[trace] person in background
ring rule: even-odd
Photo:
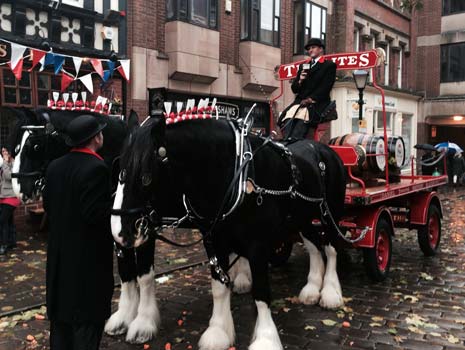
[[[7,250],[16,247],[16,233],[14,226],[13,214],[16,207],[20,205],[20,202],[13,191],[11,180],[11,175],[13,163],[13,159],[7,149],[4,147],[1,149],[3,162],[0,171],[0,232],[1,236],[0,249],[0,255],[6,254]]]

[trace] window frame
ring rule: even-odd
[[[165,0],[166,18],[166,22],[175,21],[180,21],[184,22],[201,27],[212,30],[219,30],[219,0],[203,0],[207,2],[207,19],[206,17],[207,24],[200,23],[192,20],[192,6],[190,5],[191,1],[189,0]],[[173,17],[171,18],[168,17],[168,1],[170,1],[174,4]],[[212,15],[212,10],[213,6],[215,9],[215,13],[216,14]],[[214,25],[211,24],[214,20]]]
[[[240,35],[241,41],[253,41],[278,48],[281,47],[281,10],[282,0],[269,0],[273,2],[272,15],[272,43],[262,40],[261,35],[261,0],[241,0],[241,22]],[[257,21],[256,26],[253,26],[253,18],[255,14]],[[279,2],[279,16],[276,15],[277,2]],[[247,16],[244,22],[243,21],[243,12]],[[245,28],[242,28],[242,23],[245,23]],[[243,30],[243,29],[248,33],[245,36]],[[277,22],[277,29],[275,26]]]
[[[294,34],[293,55],[302,55],[306,54],[305,48],[306,40],[306,31],[308,28],[308,38],[312,38],[312,14],[313,6],[317,7],[321,10],[320,21],[320,39],[326,42],[327,35],[328,13],[328,9],[325,7],[315,3],[310,0],[293,0],[294,8],[294,14],[293,23],[297,23],[296,17],[296,7],[299,6],[301,7],[302,20],[302,24],[300,29],[302,33],[301,43],[296,43],[297,37],[297,29],[294,25]],[[306,23],[306,9],[308,3],[310,10],[309,16],[310,20],[310,23]],[[325,28],[323,28],[323,23],[325,24]]]
[[[442,0],[442,16],[446,16],[458,14],[463,13],[465,13],[465,9],[460,11],[456,11],[446,10],[446,1],[449,1],[447,0]],[[449,3],[449,7],[450,9],[450,5]]]
[[[29,87],[24,86],[20,86],[19,81],[15,79],[15,85],[9,85],[5,84],[4,79],[4,72],[8,71],[13,74],[10,69],[5,67],[6,68],[0,68],[0,73],[1,89],[0,93],[1,97],[1,102],[3,106],[15,106],[15,107],[19,106],[30,107],[34,106],[34,76],[33,72],[29,72],[23,68],[23,74],[25,73],[29,74]],[[5,97],[5,88],[15,89],[16,103],[6,102]],[[20,98],[20,91],[21,89],[30,91],[30,104],[22,104]]]
[[[451,62],[450,55],[450,48],[456,46],[462,46],[465,51],[465,42],[459,42],[461,43],[456,43],[441,45],[440,64],[440,83],[448,83],[465,82],[465,65],[458,65],[462,70],[462,77],[454,79],[453,77],[460,76],[460,74],[456,75],[450,73],[450,66]],[[443,64],[447,64],[447,77],[444,77],[443,70]],[[447,54],[447,57],[444,61],[444,55]]]

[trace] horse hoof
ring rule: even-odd
[[[137,317],[130,325],[126,337],[126,341],[130,343],[140,344],[148,341],[152,339],[157,333],[158,329],[154,320],[149,319],[145,317]]]
[[[250,345],[248,349],[251,350],[283,350],[283,347],[279,339],[280,338],[272,340],[267,338],[258,338]]]
[[[321,294],[320,305],[322,307],[328,309],[336,309],[342,307],[344,304],[341,292],[332,286],[325,286],[322,290]]]
[[[111,335],[119,335],[124,334],[128,330],[128,326],[132,320],[129,320],[126,315],[123,315],[123,313],[119,311],[117,311],[110,317],[106,323],[104,330],[106,334]]]
[[[300,302],[306,305],[313,305],[317,304],[320,299],[320,293],[318,288],[311,284],[306,284],[299,294],[299,298]]]
[[[250,280],[245,273],[239,273],[235,279],[234,278],[233,287],[233,291],[238,294],[244,294],[250,292],[252,285],[251,281]]]
[[[200,350],[220,350],[227,349],[233,345],[234,340],[229,338],[226,332],[221,328],[217,326],[210,326],[203,334],[200,339],[198,345]]]

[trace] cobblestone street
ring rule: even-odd
[[[441,250],[437,257],[425,258],[418,247],[416,231],[397,230],[393,245],[393,254],[390,277],[381,284],[372,284],[365,273],[361,251],[352,250],[340,258],[339,273],[346,306],[342,310],[327,311],[317,306],[305,306],[294,302],[305,282],[308,270],[308,257],[300,243],[295,246],[288,264],[272,270],[273,315],[285,349],[403,349],[446,350],[465,349],[465,189],[445,189],[441,195],[444,213]],[[204,263],[205,256],[201,247],[180,250],[168,248],[164,243],[157,243],[157,292],[162,320],[162,327],[156,339],[144,345],[125,344],[123,337],[103,337],[101,349],[123,350],[136,349],[195,349],[200,335],[207,327],[212,306],[208,268]],[[2,316],[0,319],[0,350],[47,349],[49,323],[42,319],[44,284],[45,245],[36,235],[21,243],[16,251],[0,261],[1,271],[0,303]],[[232,306],[236,332],[236,349],[247,349],[254,326],[256,311],[250,295],[233,295]],[[117,287],[114,294],[114,307],[116,307],[120,291]]]

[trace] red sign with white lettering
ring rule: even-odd
[[[377,50],[371,50],[362,52],[333,54],[324,56],[325,60],[331,60],[336,63],[338,70],[345,70],[368,69],[377,66],[379,56]],[[298,69],[301,64],[309,62],[311,58],[287,64],[281,65],[278,70],[279,80],[289,80],[296,77]]]

